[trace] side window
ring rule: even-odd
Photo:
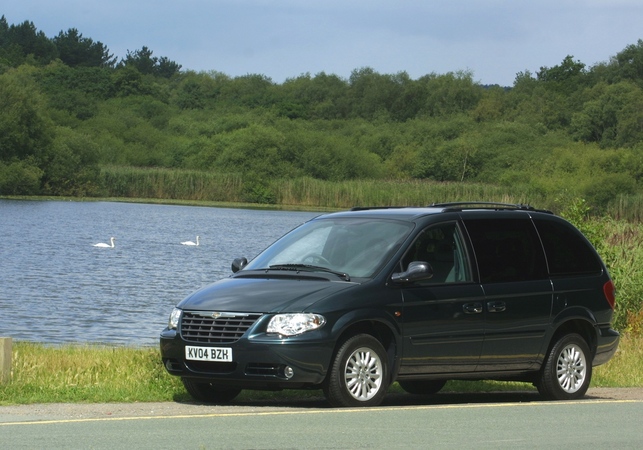
[[[433,226],[426,229],[419,235],[402,260],[402,269],[406,270],[412,261],[424,261],[429,263],[433,270],[433,277],[421,284],[435,284],[471,281],[471,272],[461,234],[456,222]]]
[[[602,266],[596,254],[589,244],[570,226],[550,220],[536,220],[535,223],[543,243],[547,257],[550,274],[555,275],[593,274],[602,272]]]
[[[482,283],[523,281],[547,278],[547,271],[545,259],[538,235],[530,219],[477,219],[463,221],[471,238]]]

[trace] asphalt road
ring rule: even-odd
[[[337,409],[329,408],[322,399],[266,401],[225,406],[214,406],[191,403],[158,403],[63,405],[28,405],[0,407],[0,448],[23,449],[73,449],[156,448],[209,449],[372,448],[539,448],[582,447],[627,449],[643,447],[643,389],[590,390],[583,400],[568,402],[542,402],[536,393],[442,394],[432,397],[389,395],[382,406],[377,408]]]

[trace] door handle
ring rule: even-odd
[[[483,312],[483,307],[481,303],[468,303],[463,305],[463,310],[465,314],[479,314]]]
[[[505,302],[497,301],[493,302],[488,302],[487,304],[487,308],[489,312],[503,312],[506,310],[506,306]]]

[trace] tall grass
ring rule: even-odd
[[[291,180],[280,180],[275,186],[277,197],[279,203],[341,208],[349,208],[355,206],[395,206],[426,205],[437,202],[476,200],[490,200],[508,203],[528,203],[538,199],[530,199],[527,193],[511,192],[505,188],[486,184],[466,183],[440,183],[429,181],[410,180],[405,181],[367,180],[357,180],[338,182],[332,182],[307,178],[299,178]]]
[[[111,166],[101,169],[101,183],[105,190],[105,194],[110,197],[135,198],[176,199],[202,201],[243,202],[243,182],[240,176],[233,174],[221,174],[210,172],[153,168],[140,168]]]
[[[630,332],[622,335],[616,355],[610,361],[603,365],[594,368],[592,379],[592,386],[609,387],[643,387],[643,334]]]
[[[620,221],[603,221],[605,229],[605,242],[603,246],[603,257],[607,264],[617,290],[617,299],[614,326],[622,331],[639,333],[643,332],[643,225]]]
[[[158,350],[149,348],[139,349],[120,347],[73,345],[55,347],[17,341],[14,345],[12,360],[12,383],[0,387],[0,404],[16,404],[46,402],[120,402],[172,400],[175,394],[182,392],[182,387],[179,380],[168,375],[161,364]]]
[[[512,203],[529,203],[539,207],[547,207],[543,195],[525,191],[516,191],[509,188],[477,183],[442,183],[416,180],[398,181],[376,180],[356,180],[337,182],[319,180],[307,177],[281,180],[265,180],[254,178],[247,178],[234,174],[220,174],[212,172],[154,168],[155,169],[111,166],[101,170],[101,184],[104,188],[104,195],[108,197],[172,199],[230,202],[264,202],[303,207],[348,208],[355,206],[392,206],[425,205],[436,202],[475,200],[485,200]]]
[[[622,220],[639,223],[643,222],[643,194],[637,194],[635,195],[620,195],[608,205],[606,213],[611,217],[617,220]]]

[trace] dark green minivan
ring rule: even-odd
[[[405,391],[417,394],[437,393],[449,379],[486,379],[534,382],[544,399],[575,399],[584,395],[591,381],[592,367],[607,362],[616,351],[620,335],[611,328],[616,291],[605,266],[593,247],[575,227],[556,215],[527,206],[478,202],[435,204],[428,207],[362,208],[315,217],[284,236],[249,262],[243,257],[232,262],[233,274],[186,297],[171,313],[168,326],[159,336],[163,364],[170,374],[180,376],[188,392],[199,401],[224,402],[232,400],[243,389],[322,389],[331,406],[374,406],[381,402],[390,384],[397,381]]]

